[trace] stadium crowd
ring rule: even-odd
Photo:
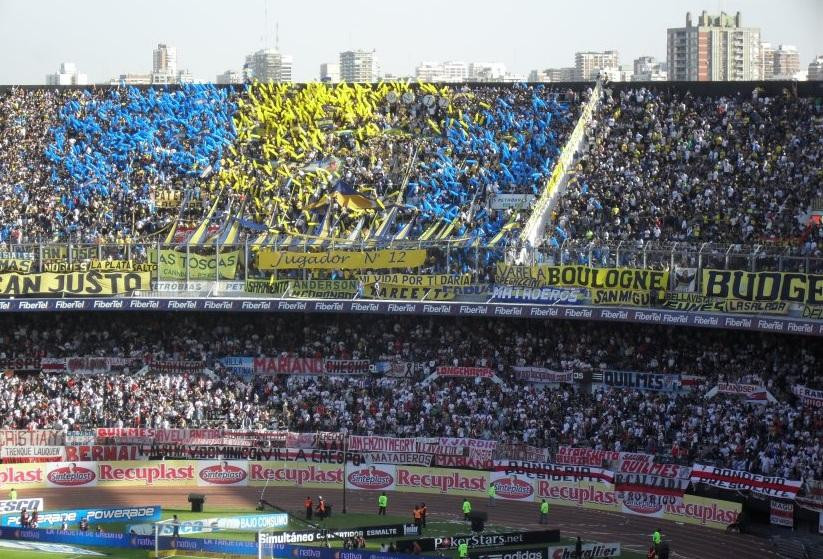
[[[176,427],[184,426],[267,427],[305,432],[346,430],[351,433],[408,436],[465,436],[551,447],[561,444],[668,454],[684,459],[711,461],[749,471],[820,479],[823,474],[823,412],[797,402],[791,390],[796,383],[820,389],[821,347],[811,339],[731,332],[602,325],[499,320],[383,318],[358,321],[327,317],[278,316],[274,318],[146,315],[139,317],[54,316],[4,320],[1,360],[37,357],[89,355],[139,358],[131,368],[106,375],[8,374],[0,380],[0,410],[2,427],[76,429],[94,425]],[[700,384],[677,394],[601,387],[589,392],[574,384],[548,389],[519,380],[513,367],[525,365],[561,370],[611,369],[686,374],[702,377]],[[223,368],[216,358],[233,355],[274,356],[283,355],[398,361],[410,364],[403,374],[352,376],[238,376]],[[707,400],[705,393],[720,380],[765,385],[778,401],[753,405],[723,394]],[[440,364],[491,367],[501,381],[444,377],[426,380]],[[200,360],[207,371],[197,374],[140,373],[144,364],[158,360]]]
[[[823,252],[823,228],[808,225],[807,213],[815,199],[823,198],[823,107],[818,100],[796,98],[788,93],[771,97],[761,94],[703,97],[669,88],[657,89],[608,90],[585,143],[586,151],[575,176],[559,205],[549,235],[554,244],[569,238],[601,241],[664,241],[757,244],[766,240],[796,245],[802,255],[820,256]]]
[[[476,86],[455,88],[395,83],[372,87],[356,84],[290,86],[258,83],[243,91],[206,85],[188,85],[176,90],[124,88],[65,90],[11,88],[0,96],[0,223],[0,241],[12,244],[57,240],[123,244],[165,229],[178,213],[156,202],[168,190],[176,191],[190,221],[208,216],[214,222],[236,216],[245,234],[273,233],[359,239],[460,238],[487,244],[502,232],[509,234],[525,221],[527,211],[512,207],[491,208],[496,193],[538,195],[579,113],[578,96],[531,84],[502,88]]]

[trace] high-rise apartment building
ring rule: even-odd
[[[175,47],[160,43],[153,52],[153,58],[152,73],[159,74],[177,75],[177,53]]]
[[[320,66],[320,81],[326,83],[337,83],[341,81],[340,67],[339,63],[322,63]]]
[[[265,82],[292,82],[293,58],[289,55],[285,55],[274,49],[263,49],[247,56],[244,68],[248,70],[250,77],[258,81]]]
[[[340,81],[356,83],[366,83],[379,81],[380,76],[380,69],[378,60],[375,51],[358,50],[354,51],[343,51],[339,54],[340,76]]]
[[[84,73],[79,73],[74,63],[69,62],[65,62],[60,65],[58,72],[46,75],[46,85],[88,85],[88,76]]]
[[[817,58],[809,64],[807,78],[808,80],[823,81],[823,55],[815,57]]]
[[[695,26],[690,13],[686,14],[686,27],[667,29],[667,59],[669,80],[680,81],[727,81],[760,79],[760,29],[742,27],[741,13],[731,16],[723,12],[718,16],[709,15],[703,10]]]
[[[592,51],[575,53],[575,80],[580,81],[589,81],[596,80],[601,71],[606,70],[616,71],[620,68],[618,51],[614,50],[607,50],[609,51],[597,52]]]

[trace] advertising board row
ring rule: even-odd
[[[338,300],[285,300],[234,298],[145,298],[81,298],[0,300],[0,312],[109,311],[176,311],[185,312],[196,311],[348,313],[371,315],[390,314],[436,316],[539,318],[593,321],[612,321],[674,326],[684,326],[786,333],[823,336],[823,322],[779,316],[764,318],[741,316],[733,316],[713,313],[664,310],[514,303],[418,302]]]
[[[0,489],[12,485],[18,489],[60,487],[171,487],[250,486],[295,487],[322,490],[343,489],[344,475],[348,489],[359,491],[391,491],[485,498],[490,483],[496,486],[498,498],[530,502],[545,499],[552,504],[642,515],[723,529],[733,521],[740,509],[739,504],[686,495],[679,499],[634,499],[616,488],[615,484],[597,477],[597,472],[578,470],[565,470],[544,475],[537,473],[515,473],[505,470],[485,471],[393,465],[356,466],[352,465],[238,461],[144,461],[140,462],[92,462],[3,465],[0,471]]]

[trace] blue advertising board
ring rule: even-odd
[[[87,518],[90,525],[97,524],[127,522],[139,520],[146,521],[157,521],[161,519],[162,510],[160,505],[147,505],[149,506],[109,508],[99,508],[41,511],[38,515],[38,528],[60,528],[64,522],[70,525],[77,525],[83,518]],[[20,527],[20,514],[7,514],[0,517],[0,526],[7,527]]]

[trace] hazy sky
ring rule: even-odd
[[[290,0],[268,0],[268,33],[263,0],[0,0],[0,83],[44,83],[46,73],[55,72],[61,61],[71,61],[94,82],[105,82],[121,73],[149,73],[153,49],[160,41],[177,47],[179,68],[188,68],[196,78],[211,80],[227,69],[241,69],[246,54],[265,46],[267,33],[273,40],[275,22],[279,22],[280,49],[294,57],[294,76],[297,81],[317,79],[321,62],[336,62],[339,50],[376,48],[384,73],[411,75],[416,64],[423,60],[503,61],[511,72],[526,74],[532,69],[573,65],[574,51],[617,49],[624,65],[643,54],[665,59],[666,28],[684,26],[686,12],[743,12],[743,25],[760,27],[762,40],[797,45],[803,70],[815,56],[823,54],[823,0],[621,0]]]

